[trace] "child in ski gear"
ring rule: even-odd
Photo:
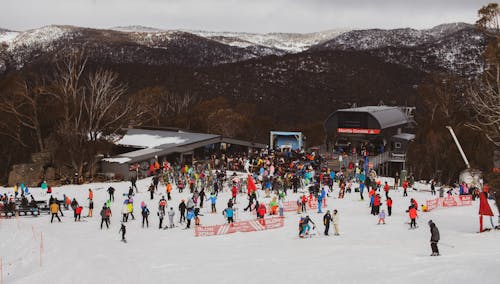
[[[429,227],[430,225],[431,238],[430,240],[432,252],[431,256],[440,256],[437,244],[439,242],[440,238],[439,230],[438,229],[434,222],[431,220],[429,220],[428,223]]]
[[[266,208],[265,204],[261,203],[259,206],[259,207],[257,211],[257,217],[261,219],[263,219],[266,213]]]
[[[332,217],[330,213],[330,210],[327,210],[327,211],[323,218],[323,222],[325,227],[324,235],[326,236],[330,235],[329,234],[330,223],[332,222]]]
[[[339,221],[338,212],[336,209],[333,211],[332,222],[334,226],[334,235],[338,236],[339,234],[339,230],[338,225],[339,227]]]
[[[75,222],[76,222],[78,218],[78,221],[81,221],[81,213],[83,209],[83,208],[84,207],[80,206],[76,208],[75,211]]]
[[[228,218],[227,219],[228,224],[234,223],[233,216],[234,212],[233,208],[229,207],[228,207],[224,210],[223,215],[224,215]]]
[[[410,229],[415,229],[416,227],[416,219],[418,216],[417,211],[413,206],[409,206],[411,207],[408,209],[409,216],[411,221],[410,222]]]
[[[376,224],[385,224],[385,211],[382,209],[378,215],[379,219],[378,218],[378,223]]]
[[[125,236],[126,234],[126,226],[122,223],[121,222],[121,227],[119,231],[119,234],[121,231],[122,236],[122,240],[120,241],[125,242],[126,242]]]

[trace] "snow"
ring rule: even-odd
[[[119,163],[121,164],[126,163],[131,161],[131,159],[129,158],[123,157],[125,158],[105,158],[101,160],[111,163]]]
[[[167,144],[180,144],[189,140],[174,136],[172,137],[164,137],[156,135],[140,134],[127,134],[121,139],[116,144],[123,145],[132,146],[146,148],[151,148],[162,145]]]
[[[19,32],[13,32],[9,31],[7,32],[0,32],[0,43],[6,43],[8,44],[14,40],[19,34]]]
[[[416,198],[420,205],[431,193],[410,190],[408,198],[403,198],[401,190],[390,192],[394,201],[393,216],[386,218],[387,225],[376,225],[377,218],[369,214],[368,201],[360,202],[358,193],[346,194],[346,199],[336,199],[337,193],[328,198],[328,209],[339,209],[340,236],[318,236],[308,239],[298,239],[297,234],[297,213],[286,213],[285,227],[274,230],[209,237],[194,237],[194,230],[183,230],[179,227],[169,230],[158,230],[157,207],[160,194],[152,202],[146,190],[152,179],[138,180],[140,192],[134,198],[136,220],[127,222],[127,244],[121,243],[119,234],[121,205],[128,188],[129,182],[71,185],[54,188],[54,195],[61,197],[63,193],[75,198],[82,204],[87,204],[88,187],[93,189],[95,202],[94,217],[81,219],[85,222],[73,222],[71,211],[66,211],[61,223],[49,224],[49,216],[0,219],[0,255],[3,261],[3,283],[41,283],[50,279],[50,283],[152,283],[167,282],[188,284],[205,282],[214,283],[323,283],[327,281],[335,283],[498,283],[500,259],[499,231],[478,234],[477,200],[472,206],[436,209],[429,213],[419,213],[418,230],[408,230],[406,209],[410,198]],[[117,189],[112,207],[111,229],[100,230],[99,210],[107,196],[106,189],[111,185]],[[209,205],[202,209],[201,223],[205,225],[225,223],[222,212],[229,197],[228,189],[218,197],[217,214],[209,214]],[[431,218],[440,229],[441,241],[439,246],[442,256],[430,258],[429,229],[426,223]],[[140,201],[145,201],[151,211],[149,228],[141,228],[139,209]],[[255,216],[240,209],[248,203],[244,196],[238,195],[236,220],[252,220]],[[176,209],[180,199],[188,197],[188,193],[179,194],[174,188],[173,200],[167,204]],[[321,232],[321,214],[309,212]],[[43,232],[43,253],[40,267],[40,236]],[[40,188],[30,188],[31,192],[37,196],[43,196]],[[13,192],[11,188],[0,188],[0,192]],[[297,196],[291,195],[288,200],[295,200]],[[86,208],[82,215],[88,214]]]

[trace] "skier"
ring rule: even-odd
[[[171,200],[171,197],[172,185],[169,181],[166,186],[167,199],[170,200]]]
[[[82,206],[78,206],[75,210],[75,222],[76,222],[78,218],[78,221],[81,221],[81,213],[83,209],[83,207]]]
[[[183,223],[183,221],[186,221],[186,215],[185,217],[186,207],[185,201],[183,198],[180,203],[178,208],[180,212],[180,219],[179,223]]]
[[[60,223],[61,221],[61,220],[58,215],[59,209],[60,211],[59,206],[57,202],[55,202],[50,205],[50,211],[52,215],[51,220],[51,224],[53,221],[54,217],[56,217]]]
[[[76,210],[79,206],[79,205],[75,198],[74,197],[71,203],[71,209],[72,209],[74,213],[74,217],[76,220],[77,215]]]
[[[123,223],[128,221],[129,209],[128,204],[128,200],[125,200],[123,205],[122,208],[122,221]]]
[[[280,198],[278,201],[279,215],[280,217],[284,217],[284,208],[283,199]]]
[[[159,218],[159,229],[163,228],[162,227],[163,220],[165,215],[165,213],[164,209],[162,210],[160,209],[157,214]]]
[[[324,236],[328,236],[329,234],[330,223],[332,222],[332,217],[330,213],[330,210],[327,210],[327,211],[323,218],[323,222],[325,226]]]
[[[434,222],[431,220],[429,220],[428,223],[429,227],[430,225],[431,238],[430,240],[432,252],[431,256],[440,256],[437,244],[439,242],[440,238],[439,230],[438,229]]]
[[[113,201],[114,203],[114,194],[115,190],[114,188],[110,186],[107,191],[109,195],[109,200]]]
[[[257,209],[257,214],[258,218],[263,219],[265,215],[266,211],[266,207],[264,203],[261,203],[259,206],[258,211]]]
[[[407,191],[408,186],[408,182],[405,178],[405,181],[403,183],[403,191],[404,189],[403,197],[408,196]]]
[[[390,188],[387,181],[386,181],[384,186],[385,196],[386,194],[386,199],[389,199],[389,190]]]
[[[378,215],[379,219],[378,218],[378,223],[376,224],[385,224],[385,211],[382,209]]]
[[[135,216],[133,214],[133,199],[131,198],[129,198],[127,205],[128,210],[128,214],[127,219],[128,221],[128,216],[132,217],[132,220],[135,220]]]
[[[170,210],[168,212],[169,222],[170,228],[174,228],[174,224],[175,210],[174,212],[173,207],[170,207]]]
[[[131,178],[131,187],[130,187],[133,193],[133,189],[135,186],[136,192],[137,193],[138,193],[138,189],[136,184],[137,180],[137,176],[136,178],[135,176]]]
[[[100,213],[101,219],[101,223],[100,228],[102,229],[104,222],[109,230],[109,217],[111,216],[111,212],[110,208],[107,208],[105,204],[104,204],[102,208]]]
[[[410,220],[411,218],[410,225],[410,229],[415,229],[416,227],[416,219],[418,216],[416,208],[415,208],[412,206],[411,205],[407,211],[409,214]]]
[[[215,193],[216,192],[212,192],[209,199],[210,199],[211,205],[211,213],[216,213],[216,205],[217,197]]]
[[[388,212],[388,216],[391,216],[392,212],[392,206],[393,202],[391,198],[389,197],[386,201],[387,208]]]
[[[94,203],[93,200],[89,200],[89,209],[87,217],[88,217],[92,218],[93,214]]]
[[[204,200],[206,195],[205,190],[203,187],[199,193],[200,203],[200,208],[204,208],[203,207]]]
[[[191,228],[190,227],[191,221],[194,217],[194,210],[190,209],[188,209],[186,218],[187,220],[186,230],[187,229]]]
[[[126,225],[125,227],[124,223],[121,223],[121,227],[119,231],[120,234],[120,231],[122,235],[122,239],[121,241],[126,243],[125,234],[126,236]]]
[[[433,178],[431,181],[431,195],[434,195],[432,196],[436,195],[435,184],[435,182]]]
[[[146,226],[149,227],[149,224],[148,217],[150,213],[148,208],[146,207],[148,206],[144,206],[142,209],[142,226],[144,229],[144,223],[146,223]]]
[[[335,209],[333,212],[332,222],[334,226],[334,231],[335,231],[334,235],[338,236],[339,234],[339,230],[338,225],[339,227],[339,222],[338,211]]]
[[[310,219],[309,215],[305,215],[307,216],[302,220],[302,231],[300,237],[304,237],[305,235],[309,234],[310,228],[311,230],[309,223],[310,221],[313,225],[313,230],[315,227],[315,223]]]
[[[164,214],[165,212],[165,208],[167,204],[167,202],[165,198],[164,197],[163,195],[159,202],[159,209],[161,212],[162,210]]]
[[[154,196],[155,188],[153,184],[151,184],[148,190],[150,193],[150,199],[153,200],[154,198]]]
[[[234,223],[233,217],[234,213],[234,211],[232,207],[228,207],[224,210],[223,215],[224,215],[228,218],[227,219],[228,224]]]

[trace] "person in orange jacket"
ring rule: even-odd
[[[93,200],[93,192],[90,188],[89,190],[88,199],[91,200]]]
[[[169,181],[166,186],[167,199],[170,200],[171,200],[171,197],[172,185]]]
[[[414,206],[410,206],[410,208],[408,210],[409,216],[411,221],[410,222],[410,229],[415,229],[417,225],[416,224],[416,218],[418,217],[417,210]]]

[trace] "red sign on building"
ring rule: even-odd
[[[338,128],[337,131],[338,133],[355,134],[364,134],[375,135],[380,134],[380,129],[371,129],[353,128]]]

